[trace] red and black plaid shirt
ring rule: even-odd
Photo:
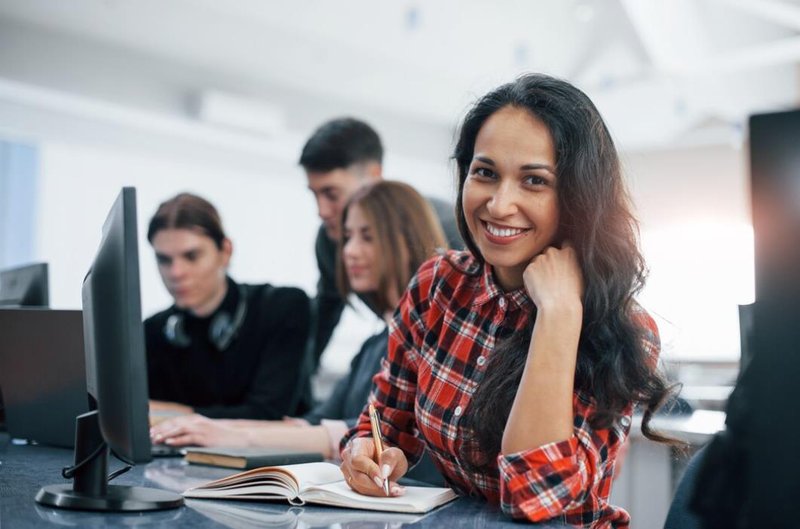
[[[622,419],[610,429],[594,430],[587,421],[596,408],[590,396],[576,391],[574,398],[574,434],[570,439],[515,453],[497,455],[497,471],[490,474],[472,471],[464,460],[464,443],[473,438],[473,433],[463,419],[497,342],[515,332],[524,331],[533,304],[523,289],[505,293],[495,282],[490,266],[485,265],[482,270],[468,252],[450,252],[449,258],[437,257],[423,264],[405,292],[390,328],[388,355],[374,381],[376,385],[370,399],[382,416],[382,431],[388,445],[400,447],[413,465],[426,448],[449,484],[460,493],[482,497],[497,505],[514,518],[536,521],[556,519],[570,524],[597,527],[628,527],[630,518],[627,512],[608,503],[616,455],[629,430],[632,405],[628,406]],[[653,358],[657,357],[660,347],[655,322],[643,311],[638,316],[647,330],[645,347]],[[362,413],[357,424],[342,440],[342,448],[353,436],[372,436],[367,413]]]

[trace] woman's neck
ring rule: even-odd
[[[204,318],[209,316],[219,308],[226,296],[228,291],[228,283],[227,278],[223,278],[222,284],[212,297],[211,297],[201,305],[191,310],[192,314],[200,318]]]
[[[394,312],[398,305],[400,300],[400,296],[398,292],[396,292],[397,288],[391,287],[389,294],[387,297],[391,308],[387,309],[383,314],[383,318],[387,325],[391,322]]]

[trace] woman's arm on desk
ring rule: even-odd
[[[200,415],[194,414],[188,416],[178,417],[164,421],[151,428],[151,438],[154,443],[162,443],[173,446],[184,446],[188,445],[201,446],[288,448],[318,452],[322,453],[325,458],[333,458],[336,454],[335,448],[342,434],[347,428],[343,422],[341,426],[335,424],[341,421],[327,421],[321,426],[300,425],[287,421],[267,421],[210,419]]]

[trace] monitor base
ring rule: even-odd
[[[173,492],[152,488],[108,484],[109,476],[107,475],[109,450],[100,430],[97,410],[80,415],[76,419],[76,437],[74,459],[75,464],[62,470],[62,477],[69,479],[74,479],[72,483],[51,485],[43,487],[37,492],[35,499],[39,504],[59,508],[78,510],[129,512],[171,509],[182,506],[184,502],[181,496]],[[119,471],[111,475],[112,478],[122,473]]]
[[[35,499],[39,504],[67,509],[116,512],[161,510],[181,507],[184,503],[182,497],[174,492],[151,488],[130,486],[107,485],[106,495],[100,496],[93,496],[74,491],[71,484],[60,484],[42,487],[38,492]]]

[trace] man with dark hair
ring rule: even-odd
[[[326,122],[315,131],[303,147],[299,162],[306,172],[308,187],[315,196],[319,215],[322,221],[315,243],[315,252],[320,274],[317,293],[313,307],[316,318],[316,332],[312,333],[314,352],[313,358],[316,366],[341,316],[345,304],[336,287],[336,249],[340,234],[339,222],[342,209],[353,192],[366,182],[382,178],[383,145],[376,131],[366,123],[353,118],[340,118]],[[453,206],[445,201],[428,198],[443,226],[449,245],[453,248],[463,248],[456,224]]]

